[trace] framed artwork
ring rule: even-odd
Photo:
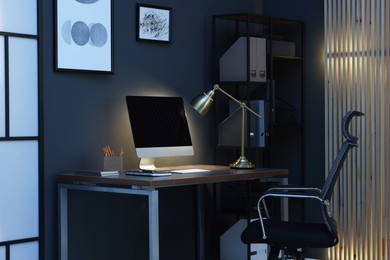
[[[55,67],[56,71],[78,70],[83,71],[90,71],[108,73],[113,73],[113,46],[112,41],[113,37],[112,26],[112,0],[56,0],[55,15],[55,34],[56,40]]]
[[[136,22],[137,26],[136,31],[136,39],[139,41],[152,41],[164,43],[171,43],[172,13],[172,9],[166,7],[147,5],[141,4],[137,4],[137,9]]]

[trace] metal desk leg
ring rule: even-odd
[[[58,211],[59,219],[59,236],[60,234],[59,241],[59,259],[62,260],[67,260],[68,258],[68,222],[67,218],[68,214],[68,202],[67,204],[68,196],[68,190],[67,189],[60,186],[59,186],[58,190],[59,200],[58,199],[59,207],[59,213]]]
[[[205,223],[204,214],[205,216],[204,207],[204,195],[205,189],[204,185],[197,185],[196,190],[196,197],[197,219],[197,258],[198,260],[202,260],[206,259],[205,254]]]
[[[159,258],[159,222],[158,201],[158,191],[156,190],[150,190],[149,201],[149,245],[150,259],[153,260],[158,260]]]
[[[109,187],[93,186],[87,186],[71,184],[58,184],[59,216],[59,260],[68,260],[68,190],[72,189],[75,190],[80,190],[104,192],[138,195],[147,196],[148,198],[149,229],[149,260],[159,260],[159,228],[158,195],[158,191],[153,189],[150,190],[146,189],[130,189]]]

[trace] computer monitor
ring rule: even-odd
[[[154,158],[163,157],[190,156],[194,154],[190,133],[184,107],[183,99],[179,97],[145,96],[127,96],[126,100],[134,143],[137,156],[140,160],[139,168],[143,170],[151,170],[156,169],[154,162]]]

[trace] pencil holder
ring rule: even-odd
[[[123,171],[123,157],[121,156],[104,156],[104,170],[115,170],[121,172]]]

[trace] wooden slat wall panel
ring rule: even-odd
[[[360,138],[360,147],[349,155],[344,166],[332,200],[333,214],[339,225],[340,244],[328,250],[328,259],[389,259],[389,241],[390,227],[388,218],[390,211],[390,177],[389,173],[390,161],[390,98],[388,77],[389,73],[390,17],[390,5],[389,0],[324,0],[325,34],[325,121],[326,132],[325,148],[326,158],[326,172],[328,172],[342,142],[341,127],[342,116],[349,110],[360,110],[366,115],[352,122],[351,131]]]

